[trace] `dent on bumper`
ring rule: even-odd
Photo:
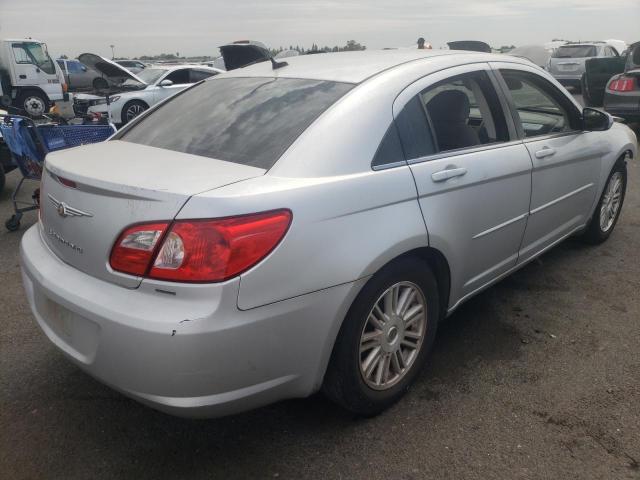
[[[38,324],[53,343],[85,371],[117,390],[155,408],[180,416],[209,417],[235,413],[286,398],[306,396],[319,388],[340,322],[364,281],[349,283],[246,311],[237,309],[238,279],[215,285],[196,285],[177,287],[175,296],[158,292],[156,288],[168,288],[164,282],[145,282],[137,289],[131,290],[91,277],[60,261],[41,240],[38,229],[35,225],[23,237],[21,248],[23,280],[28,300]]]

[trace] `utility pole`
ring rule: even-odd
[[[115,59],[114,49],[115,45],[110,45],[110,47],[112,51],[112,60]]]

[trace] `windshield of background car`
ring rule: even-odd
[[[552,56],[554,58],[580,58],[595,57],[597,54],[596,46],[574,45],[571,46],[562,46],[555,50]]]
[[[150,85],[154,83],[169,70],[166,69],[154,68],[149,68],[151,69],[146,69],[135,75],[146,83]],[[124,83],[130,83],[137,84],[136,80],[130,79]]]
[[[277,78],[221,78],[206,81],[177,95],[144,117],[115,139],[247,165],[265,169],[269,169],[304,130],[328,108],[355,86],[353,84],[316,80]]]

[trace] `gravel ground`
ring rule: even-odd
[[[640,199],[638,160],[629,165],[629,189],[619,224],[607,244],[589,248],[571,239],[464,305],[440,329],[430,364],[408,395],[390,411],[370,420],[355,419],[319,396],[284,402],[230,418],[199,421],[174,418],[139,405],[97,382],[64,359],[37,328],[24,298],[19,272],[18,245],[24,228],[35,221],[35,215],[28,216],[20,233],[0,233],[0,479],[218,478],[356,478],[377,479],[460,478],[623,479],[640,478]],[[0,220],[10,216],[9,192],[0,193]],[[9,188],[17,181],[16,173],[9,175]]]

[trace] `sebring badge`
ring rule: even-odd
[[[48,197],[51,202],[56,208],[57,213],[62,217],[80,217],[84,216],[89,217],[94,216],[90,213],[71,207],[65,203],[57,200],[52,195],[48,194]]]

